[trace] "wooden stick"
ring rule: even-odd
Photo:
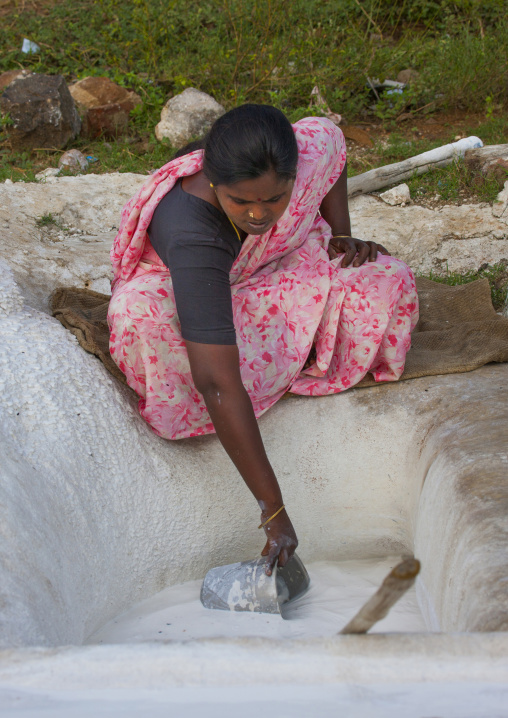
[[[361,174],[348,179],[348,196],[351,197],[358,194],[372,192],[383,188],[389,185],[399,183],[414,176],[428,171],[433,168],[444,167],[459,157],[463,157],[466,150],[476,147],[480,147],[484,144],[479,138],[472,136],[429,151],[400,162],[387,165]]]
[[[384,580],[377,592],[370,598],[353,618],[342,630],[339,634],[358,634],[365,633],[376,623],[385,617],[393,606],[413,585],[420,570],[420,562],[416,559],[410,558],[397,565]]]

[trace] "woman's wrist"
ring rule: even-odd
[[[336,226],[331,226],[332,239],[334,237],[348,237],[352,236],[351,233],[351,226],[340,226],[334,225]]]
[[[267,516],[271,515],[279,509],[284,503],[282,496],[280,496],[273,499],[267,500],[258,500],[258,504],[261,510],[263,516]]]
[[[269,524],[276,520],[285,510],[285,505],[283,504],[272,514],[270,514],[266,517],[264,513],[262,515],[262,521],[258,528],[259,529],[265,528]]]

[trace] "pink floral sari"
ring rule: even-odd
[[[242,378],[258,418],[287,392],[316,396],[340,392],[358,383],[370,371],[377,381],[395,381],[401,376],[410,342],[410,334],[418,318],[418,303],[413,273],[403,262],[379,254],[377,261],[354,268],[340,268],[341,257],[330,261],[326,250],[331,234],[329,225],[318,215],[321,201],[339,177],[347,159],[343,133],[327,119],[308,118],[293,125],[300,155],[291,203],[277,224],[264,235],[247,237],[230,273],[234,317]],[[193,385],[188,358],[177,315],[170,274],[152,248],[146,232],[157,204],[181,177],[190,175],[202,169],[201,149],[169,163],[156,172],[124,208],[120,228],[111,253],[114,271],[113,291],[109,311],[111,355],[139,397],[140,413],[160,437],[175,439],[212,433],[214,429],[202,397]],[[309,367],[303,368],[314,343],[317,357]]]

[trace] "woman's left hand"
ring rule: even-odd
[[[373,241],[366,242],[356,238],[350,237],[336,237],[331,239],[328,248],[328,253],[331,260],[335,259],[340,254],[344,254],[342,261],[340,266],[344,268],[349,266],[358,267],[368,260],[370,262],[376,261],[378,252],[385,255],[389,255],[389,252],[381,245]]]

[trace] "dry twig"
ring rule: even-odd
[[[358,634],[365,633],[376,623],[385,617],[393,606],[413,585],[420,570],[420,562],[416,559],[410,558],[397,565],[385,579],[378,590],[342,630],[340,634]]]

